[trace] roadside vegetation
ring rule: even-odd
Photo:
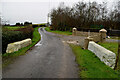
[[[76,57],[76,62],[78,63],[79,71],[79,77],[82,78],[118,78],[118,74],[117,71],[115,71],[106,65],[97,58],[97,56],[93,55],[95,54],[88,50],[84,50],[79,46],[75,46],[77,45],[70,44],[70,46],[72,49]]]
[[[72,35],[72,32],[68,31],[63,31],[55,30],[51,30],[50,27],[46,27],[45,30],[49,32],[52,32],[57,34],[66,35]]]
[[[40,35],[38,31],[38,28],[40,27],[35,27],[37,28],[34,28],[32,40],[32,44],[28,46],[21,49],[20,50],[13,53],[5,53],[2,55],[3,63],[3,67],[4,67],[13,62],[13,60],[16,60],[14,59],[21,55],[23,55],[37,43],[40,39]]]
[[[118,42],[107,42],[101,43],[99,42],[98,44],[109,50],[113,52],[117,55],[118,53]]]

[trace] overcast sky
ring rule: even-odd
[[[0,3],[0,4],[2,7],[0,7],[0,9],[2,8],[2,16],[4,20],[8,20],[10,24],[15,24],[17,22],[31,21],[33,23],[46,23],[47,21],[47,15],[50,11],[51,9],[56,8],[58,7],[60,2],[65,2],[65,5],[70,6],[71,6],[77,2],[79,1],[83,1],[87,2],[92,1],[90,2],[95,1],[99,3],[102,3],[103,1],[108,2],[109,6],[113,7],[112,6],[112,4],[116,2],[114,1],[118,1],[116,0],[2,0]]]

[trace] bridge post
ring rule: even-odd
[[[88,49],[88,47],[89,41],[93,41],[93,38],[89,37],[87,37],[84,41],[84,49]]]
[[[102,29],[99,31],[100,35],[100,42],[105,42],[106,40],[106,38],[107,34],[106,36],[107,30],[103,29]]]
[[[72,35],[74,35],[74,37],[77,33],[77,28],[74,27],[72,30]]]

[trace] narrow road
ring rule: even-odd
[[[78,72],[77,64],[75,62],[75,57],[70,48],[68,44],[64,43],[63,43],[62,39],[57,36],[56,34],[48,32],[45,31],[44,28],[39,28],[39,31],[41,35],[41,41],[36,44],[33,48],[26,53],[26,55],[21,56],[17,58],[14,62],[5,68],[3,70],[3,78],[78,78]]]

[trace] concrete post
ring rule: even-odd
[[[93,41],[93,38],[87,37],[84,42],[84,49],[88,49],[88,47],[89,41]]]
[[[102,29],[99,31],[100,35],[100,42],[105,42],[106,40],[106,38],[107,34],[106,36],[107,31],[104,29]]]
[[[74,37],[77,33],[77,29],[74,27],[72,30],[72,35],[74,35]]]

